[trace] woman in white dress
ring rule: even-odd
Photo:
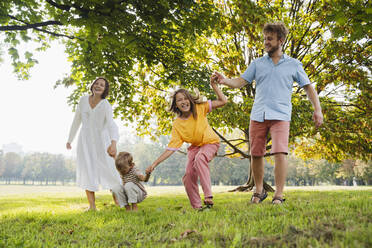
[[[99,185],[104,189],[111,189],[121,183],[120,176],[116,169],[114,161],[117,152],[116,145],[119,138],[118,128],[113,119],[112,108],[109,102],[105,99],[109,91],[109,82],[104,78],[100,77],[94,81],[90,89],[93,94],[81,97],[76,109],[75,117],[71,126],[68,140],[66,146],[67,149],[71,149],[71,144],[81,124],[82,124],[78,140],[77,149],[77,166],[76,170],[77,186],[85,189],[89,205],[89,210],[96,210],[95,199],[95,191],[99,191]]]

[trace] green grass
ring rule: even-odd
[[[272,206],[270,197],[259,205],[248,204],[252,193],[217,193],[214,198],[215,207],[209,211],[199,212],[192,210],[185,193],[152,194],[139,205],[139,212],[127,212],[114,206],[109,193],[97,193],[97,205],[100,211],[92,212],[84,212],[87,204],[84,194],[80,193],[58,192],[0,195],[0,247],[372,247],[372,189],[349,191],[342,190],[324,191],[291,190],[286,192],[286,203],[281,206]]]

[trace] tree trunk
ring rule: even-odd
[[[251,191],[255,185],[253,177],[252,168],[251,164],[250,163],[250,167],[248,180],[245,185],[238,186],[238,187],[234,189],[229,191],[229,192],[233,192],[237,191],[242,192]],[[238,152],[245,158],[250,160],[250,153],[249,150],[246,154],[238,149],[227,140],[213,128],[212,128],[218,136],[237,152]],[[263,188],[268,192],[274,192],[275,190],[268,184],[264,181],[263,184]],[[247,140],[247,144],[250,151],[249,137],[248,132],[249,134],[249,130],[245,130],[244,135],[245,133],[245,139]]]
[[[255,182],[254,181],[252,167],[250,166],[248,181],[247,180],[246,184],[239,186],[238,187],[234,189],[229,191],[230,192],[234,192],[236,191],[241,192],[245,192],[252,191],[253,187],[255,186]],[[275,190],[268,184],[264,181],[263,184],[263,188],[268,192],[274,192]]]

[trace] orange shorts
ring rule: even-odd
[[[290,123],[289,121],[273,120],[264,120],[264,122],[261,122],[250,120],[249,135],[251,151],[251,156],[255,156],[260,157],[266,155],[266,146],[268,133],[270,132],[271,137],[272,141],[271,154],[278,153],[284,153],[288,154],[288,147],[289,131]]]

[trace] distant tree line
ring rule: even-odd
[[[16,183],[31,184],[43,184],[47,185],[73,183],[75,182],[75,177],[76,163],[74,158],[68,158],[62,155],[46,153],[36,153],[28,154],[23,156],[14,152],[6,153],[0,152],[0,182],[8,184]],[[323,184],[342,185],[353,185],[354,182],[360,185],[372,185],[372,169],[371,162],[367,163],[356,160],[346,160],[341,163],[330,163],[324,160],[311,160],[305,161],[292,155],[288,156],[289,163],[288,170],[287,185],[300,186],[310,186]],[[210,162],[211,179],[213,185],[239,185],[243,184],[247,181],[249,168],[249,159],[217,157]],[[138,137],[127,139],[124,143],[120,143],[118,150],[131,152],[137,167],[144,173],[145,169],[163,152],[169,141],[168,137],[162,136],[158,142],[146,142],[142,139]],[[182,178],[184,174],[187,157],[181,152],[177,152],[158,166],[151,176],[148,185],[154,186],[159,185],[182,185]],[[269,184],[274,185],[274,166],[269,156],[265,166],[265,179]],[[220,154],[226,148],[223,143],[220,149]],[[181,149],[185,150],[185,146]]]
[[[323,184],[342,185],[353,185],[353,181],[360,185],[372,185],[372,165],[371,160],[367,163],[357,160],[346,160],[341,163],[331,163],[324,160],[309,160],[305,161],[292,155],[288,156],[289,163],[288,170],[287,185],[298,186],[310,186]],[[243,184],[247,181],[250,163],[248,159],[221,157],[215,157],[210,164],[211,178],[213,185],[239,185]],[[119,146],[119,151],[127,151],[132,153],[137,166],[143,171],[164,151],[169,140],[165,136],[161,136],[158,143],[145,142],[139,138],[133,140],[132,143],[128,142]],[[150,178],[149,185],[181,185],[185,169],[187,159],[185,154],[180,153],[176,153],[159,165]],[[274,166],[269,156],[265,166],[265,179],[269,184],[274,185]],[[227,145],[222,144],[219,153],[224,154]]]
[[[24,184],[45,184],[45,185],[61,183],[63,185],[66,183],[75,181],[75,161],[60,154],[40,153],[36,153],[28,154],[23,156],[17,153],[11,152],[4,154],[0,149],[0,180],[7,184],[17,183],[21,182]]]

